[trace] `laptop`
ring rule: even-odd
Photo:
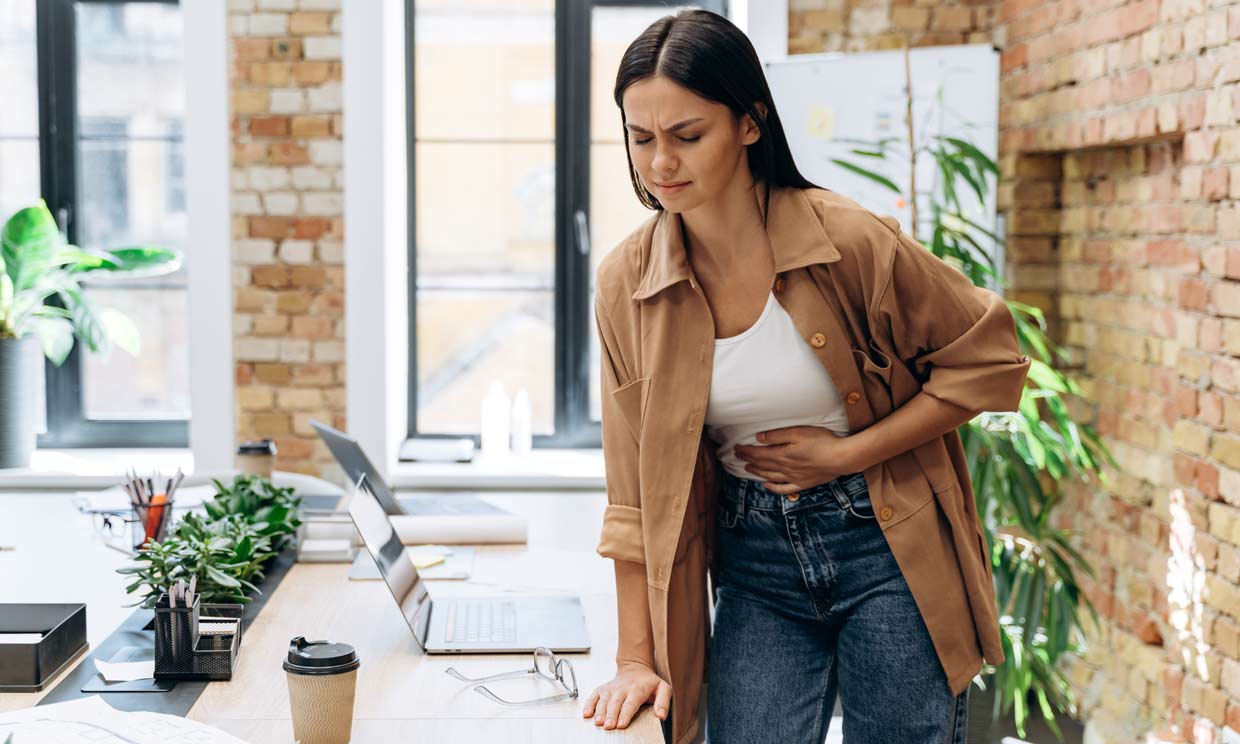
[[[425,493],[421,495],[397,498],[394,493],[383,480],[356,440],[347,434],[312,419],[311,425],[325,443],[350,480],[355,483],[364,475],[373,494],[387,515],[446,516],[493,514],[498,515],[510,513],[467,492],[455,492],[446,495],[442,494]]]
[[[419,646],[428,654],[446,654],[531,652],[541,645],[558,652],[586,652],[591,648],[581,599],[576,596],[467,596],[436,599],[431,596],[428,583],[421,578],[408,550],[401,542],[390,520],[363,475],[358,478],[350,498],[349,513]]]

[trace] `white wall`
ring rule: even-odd
[[[189,348],[191,415],[190,436],[195,471],[202,472],[232,468],[235,435],[234,370],[232,347],[231,219],[230,202],[230,143],[227,4],[216,0],[181,0],[184,34],[184,66],[186,97],[184,136],[186,198],[188,215],[185,247],[190,263],[188,282],[190,343]]]
[[[374,0],[343,3],[342,34],[344,137],[344,197],[346,341],[346,403],[347,429],[374,461],[381,475],[388,480],[407,431],[408,379],[408,266],[405,47],[404,2],[400,0]]]
[[[729,17],[749,38],[762,62],[787,57],[788,17],[788,0],[733,0],[729,4]]]

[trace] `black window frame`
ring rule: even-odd
[[[39,103],[39,135],[42,196],[71,243],[77,243],[77,93],[76,5],[92,4],[115,5],[146,3],[177,5],[179,0],[36,0],[36,32]],[[87,418],[83,398],[83,345],[77,341],[60,368],[45,359],[47,432],[38,436],[38,448],[183,448],[189,446],[189,419],[133,420]]]
[[[556,0],[555,7],[555,248],[555,351],[555,434],[534,434],[534,448],[600,448],[601,424],[590,419],[590,339],[595,330],[591,321],[589,219],[591,16],[595,7],[673,8],[690,3],[726,16],[729,0]],[[470,438],[480,443],[480,436],[418,431],[417,296],[415,117],[415,34],[416,0],[405,0],[408,224],[408,387],[407,436],[411,438]]]

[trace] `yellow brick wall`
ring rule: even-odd
[[[339,479],[339,470],[310,427],[311,418],[345,429],[344,302],[340,0],[229,0],[232,127],[232,255],[234,294],[234,346],[238,441],[271,436],[277,443],[277,468]]]
[[[789,0],[789,54],[843,51],[848,52],[898,48],[905,44],[913,47],[984,42],[989,41],[994,6],[990,0],[945,1],[929,0]]]

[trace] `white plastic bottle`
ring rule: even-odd
[[[487,459],[501,459],[509,455],[509,400],[501,382],[497,380],[492,382],[489,392],[482,400],[481,417],[481,456]]]
[[[522,388],[515,394],[511,410],[511,431],[512,453],[517,456],[524,456],[529,454],[532,449],[531,408],[529,397],[526,389]]]

